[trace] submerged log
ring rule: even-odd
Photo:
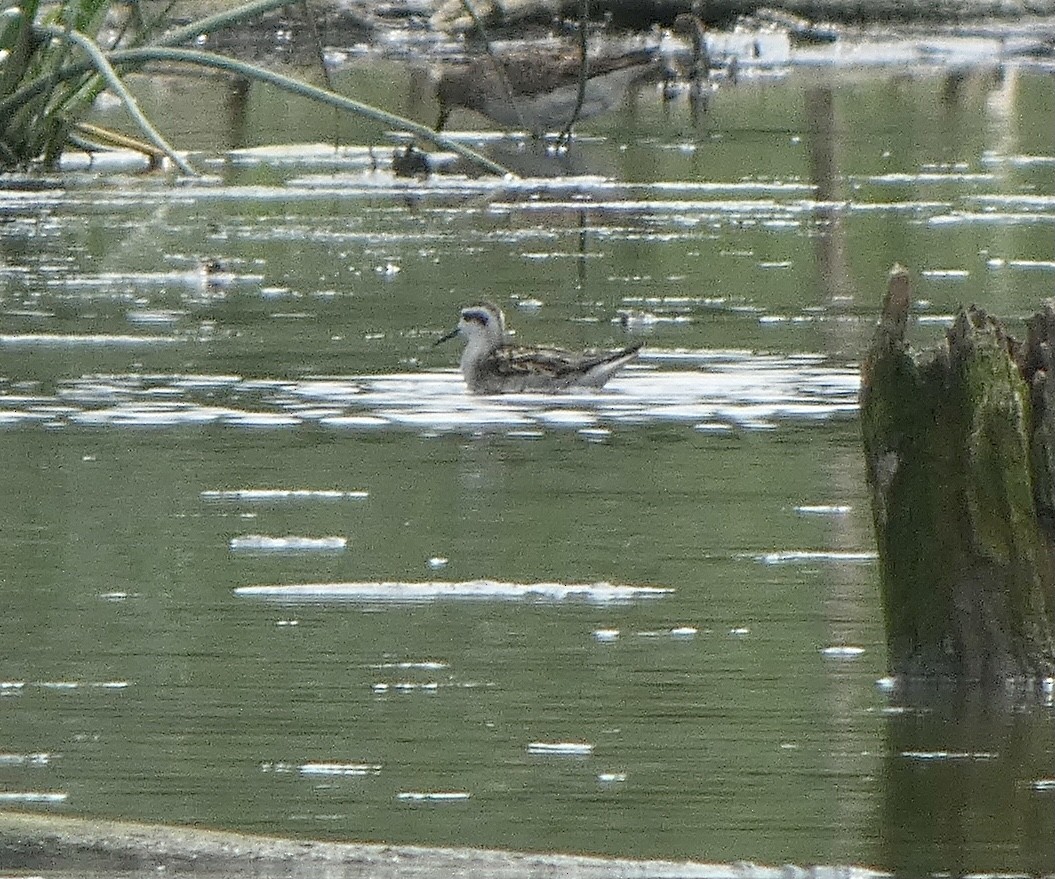
[[[1055,519],[1055,314],[1051,303],[1031,321],[1029,341],[1023,347],[979,307],[962,308],[938,351],[917,358],[904,341],[910,301],[909,273],[895,265],[872,346],[862,366],[861,413],[864,446],[878,550],[889,668],[892,674],[988,681],[1043,679],[1055,673],[1055,544],[1051,524]]]

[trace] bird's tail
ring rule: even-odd
[[[619,351],[600,355],[588,366],[587,373],[588,378],[583,384],[600,388],[617,371],[627,364],[636,359],[644,342],[638,342]]]

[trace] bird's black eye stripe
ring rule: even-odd
[[[466,311],[462,312],[462,319],[468,321],[476,322],[482,326],[486,326],[489,322],[489,316],[486,312],[473,310],[474,311]]]

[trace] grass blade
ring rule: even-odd
[[[196,171],[183,159],[175,151],[140,110],[137,103],[103,53],[93,41],[80,32],[70,29],[66,31],[53,27],[42,29],[44,33],[67,40],[88,55],[94,68],[105,80],[108,86],[121,100],[129,114],[148,140],[164,153],[187,175],[198,176]]]

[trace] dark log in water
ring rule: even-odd
[[[1032,321],[1030,342],[1021,347],[983,309],[962,308],[938,351],[915,357],[904,340],[910,301],[909,275],[903,268],[894,266],[880,322],[862,369],[861,412],[863,437],[878,549],[890,672],[908,676],[937,676],[993,682],[1048,677],[1054,672],[1055,572],[1051,523],[1055,517],[1055,393],[1051,378],[1055,315],[1050,305]]]
[[[590,0],[589,11],[591,18],[608,22],[617,27],[643,31],[654,25],[669,26],[679,14],[696,14],[709,25],[726,26],[741,16],[768,15],[775,8],[782,14],[801,17],[809,20],[847,24],[895,21],[906,22],[949,22],[975,20],[992,17],[1007,18],[1052,14],[1052,0],[1031,0],[1009,3],[1004,0],[874,0],[868,3],[852,2],[845,0],[783,0],[778,4],[761,0],[615,0]],[[580,14],[582,0],[507,0],[501,3],[478,0],[474,7],[489,27],[550,26],[556,17],[575,22]],[[449,0],[440,7],[449,16],[461,13],[459,0]]]

